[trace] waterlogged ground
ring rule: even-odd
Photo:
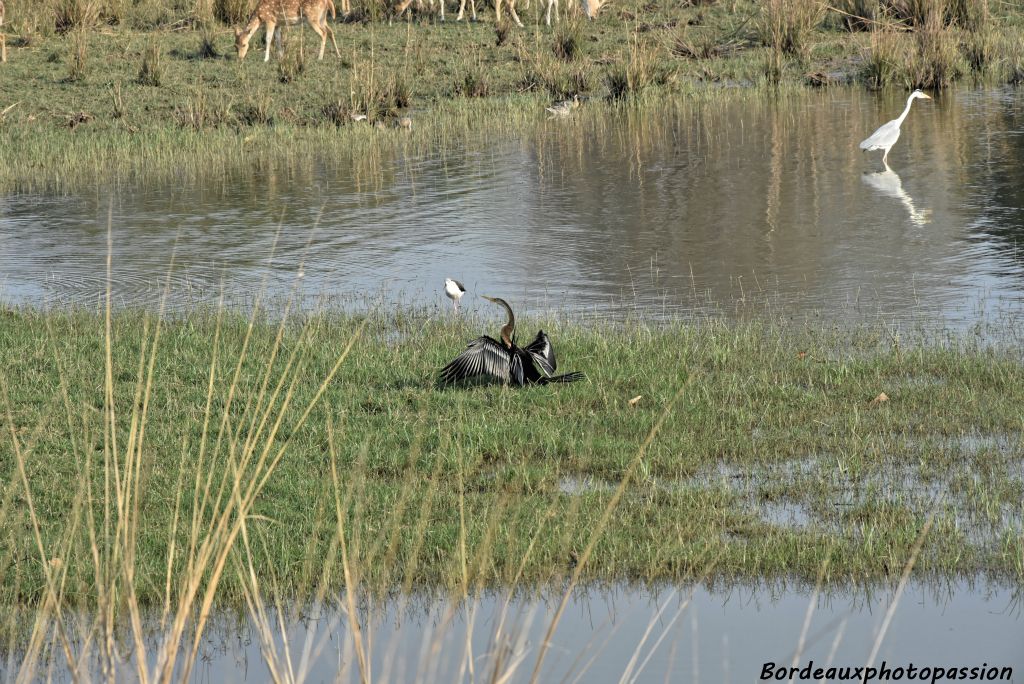
[[[902,110],[906,93],[841,89],[770,97],[762,93],[680,100],[661,109],[615,110],[592,101],[567,120],[547,118],[542,110],[516,134],[476,132],[454,141],[395,145],[393,132],[364,131],[388,143],[363,145],[350,157],[263,163],[203,182],[115,185],[100,177],[96,194],[46,197],[23,195],[0,198],[0,293],[9,301],[47,306],[95,305],[105,286],[108,212],[112,219],[114,303],[154,306],[170,271],[173,307],[213,301],[223,292],[230,301],[249,302],[261,291],[283,296],[297,283],[308,306],[390,303],[449,305],[439,294],[444,277],[457,277],[474,292],[503,296],[522,309],[586,309],[616,316],[641,308],[649,313],[670,315],[710,309],[732,314],[770,310],[848,321],[856,318],[923,319],[964,328],[1020,314],[1024,276],[1018,243],[1024,224],[1024,90],[944,91],[932,101],[917,101],[890,158],[891,171],[856,148],[859,141]]]

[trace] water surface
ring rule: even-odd
[[[946,91],[932,101],[916,101],[885,171],[878,154],[864,155],[856,144],[901,110],[906,93],[873,94],[851,89],[772,97],[746,94],[666,105],[663,109],[613,111],[593,103],[568,120],[548,120],[539,111],[535,126],[507,139],[478,133],[436,149],[383,145],[359,157],[263,166],[196,183],[121,186],[101,178],[93,195],[0,197],[0,297],[41,306],[95,305],[105,288],[108,210],[112,212],[113,291],[116,304],[155,305],[174,254],[172,307],[215,300],[222,293],[241,303],[261,292],[282,297],[296,284],[307,306],[358,301],[450,306],[440,293],[444,277],[457,277],[475,292],[503,296],[522,309],[582,309],[613,317],[637,308],[673,316],[713,308],[727,313],[769,307],[789,315],[906,320],[918,316],[963,328],[1020,313],[1024,279],[1018,240],[1024,231],[1024,90]]]

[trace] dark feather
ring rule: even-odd
[[[490,377],[505,383],[510,382],[511,354],[501,343],[488,336],[483,336],[472,341],[467,345],[466,349],[441,370],[439,378],[442,383],[448,384],[482,376]]]
[[[555,372],[557,365],[554,350],[547,335],[543,330],[539,330],[535,338],[525,349],[541,369],[545,375],[550,376]]]

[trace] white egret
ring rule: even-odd
[[[456,311],[458,311],[458,302],[465,293],[467,289],[458,281],[450,278],[446,278],[445,283],[445,294],[453,301],[453,305]]]
[[[913,100],[918,98],[927,99],[932,99],[920,90],[914,90],[909,97],[905,109],[898,118],[888,122],[880,127],[869,137],[860,143],[860,149],[867,151],[884,150],[883,163],[886,163],[887,155],[889,151],[899,138],[900,134],[900,126],[909,113]]]

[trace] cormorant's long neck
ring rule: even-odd
[[[901,125],[909,113],[912,103],[915,98],[911,95],[908,99],[906,106],[899,118],[897,120],[897,125]]]
[[[514,314],[509,306],[503,303],[503,306],[507,312],[508,318],[507,324],[501,328],[501,336],[503,341],[508,347],[512,347],[512,336],[514,332],[515,324]]]

